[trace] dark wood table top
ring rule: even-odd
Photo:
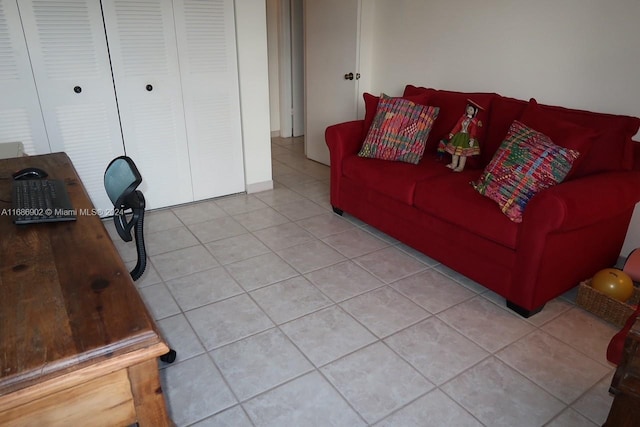
[[[47,171],[50,179],[64,180],[74,209],[90,212],[94,207],[71,161],[64,152],[44,155],[0,160],[0,241],[0,396],[111,358],[134,351],[163,344],[153,320],[140,297],[130,276],[99,216],[79,213],[76,221],[16,226],[5,210],[11,207],[11,173],[23,167],[35,166]]]

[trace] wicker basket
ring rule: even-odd
[[[628,318],[633,314],[640,300],[640,288],[634,286],[634,291],[632,296],[628,301],[624,302],[616,300],[593,288],[588,280],[580,283],[576,300],[577,304],[599,317],[619,327],[623,327]]]

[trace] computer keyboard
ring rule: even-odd
[[[46,179],[35,179],[33,180],[18,180],[12,181],[12,210],[13,220],[15,224],[25,224],[47,222],[72,221],[76,219],[76,213],[70,201],[64,182],[60,180]]]

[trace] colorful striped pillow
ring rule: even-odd
[[[522,221],[522,216],[527,203],[536,194],[540,191],[563,181],[575,161],[580,156],[577,151],[561,147],[553,143],[549,137],[528,127],[517,120],[512,123],[506,137],[479,179],[471,184],[480,194],[484,195],[497,202],[503,212],[513,221],[518,223]]]
[[[434,122],[438,115],[439,108],[416,104],[406,99],[389,97],[382,94],[379,101],[375,117],[366,137],[358,156],[365,157],[399,161],[416,164],[420,161],[423,155],[427,139]]]

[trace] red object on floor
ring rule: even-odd
[[[609,361],[617,365],[619,365],[621,361],[625,342],[627,336],[636,319],[640,313],[640,310],[636,310],[629,318],[622,329],[615,335],[613,337],[608,345],[606,354]]]
[[[631,252],[626,261],[624,265],[623,270],[627,275],[629,275],[634,282],[640,282],[640,247]]]
[[[628,334],[636,319],[640,313],[640,304],[627,321],[624,326],[611,340],[607,349],[607,359],[611,362],[617,365],[620,363],[625,341]],[[624,272],[629,275],[634,282],[640,282],[640,248],[639,248],[632,251],[625,262],[623,269]]]

